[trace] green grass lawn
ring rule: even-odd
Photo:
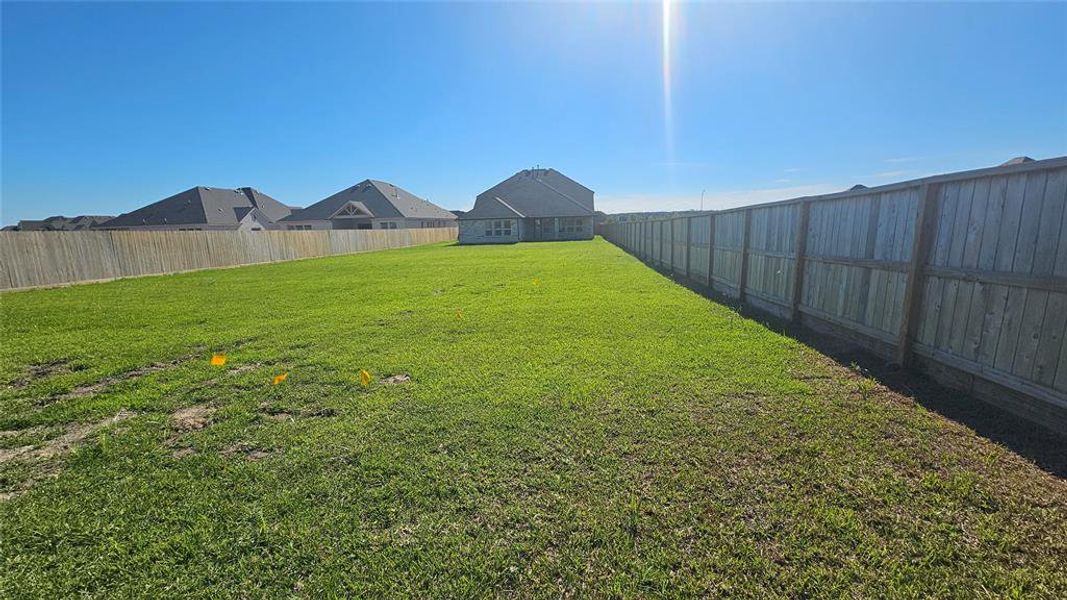
[[[0,295],[3,328],[0,371],[0,597],[135,596],[621,596],[1067,597],[1067,485],[1014,454],[825,358],[811,349],[678,286],[602,240],[489,247],[436,246]],[[410,382],[381,384],[383,377],[408,373]],[[212,353],[225,353],[227,365],[211,366]],[[376,379],[362,386],[361,368]]]

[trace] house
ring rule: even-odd
[[[554,169],[524,169],[478,195],[473,208],[460,217],[459,243],[464,244],[511,243],[523,241],[570,240],[593,239],[594,192]]]
[[[289,230],[314,229],[390,229],[456,227],[456,215],[391,183],[367,179],[292,214],[279,223]]]
[[[75,217],[52,216],[42,220],[21,220],[10,230],[21,231],[77,231],[89,229],[113,218],[112,216],[98,215],[80,215]]]
[[[279,228],[275,223],[292,213],[289,207],[251,187],[245,187],[234,189],[197,186],[97,225],[96,229],[121,230],[247,230],[254,231]]]

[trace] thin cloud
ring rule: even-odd
[[[799,186],[779,187],[705,193],[704,201],[704,210],[719,210],[728,208],[842,191],[847,187],[840,184],[820,183]],[[595,199],[597,209],[609,213],[693,210],[700,209],[700,192],[689,195],[616,194],[604,193]]]
[[[898,178],[906,176],[915,172],[912,170],[895,170],[893,171],[887,171],[874,174],[873,177],[880,178]]]
[[[803,171],[805,169],[799,168],[794,168],[796,167],[792,168],[789,168],[783,169],[784,174],[785,173],[798,173]]]
[[[904,157],[898,157],[886,159],[882,162],[891,163],[902,163],[915,162],[923,159],[922,157],[912,156],[908,156]]]

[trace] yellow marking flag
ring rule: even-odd
[[[288,373],[287,372],[274,376],[272,384],[277,385],[285,381],[288,377]]]
[[[226,364],[227,360],[226,356],[222,354],[213,354],[210,360],[210,364],[213,366],[223,366]]]
[[[372,377],[370,373],[366,369],[361,369],[359,374],[361,385],[366,386],[370,384]]]

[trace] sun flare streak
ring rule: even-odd
[[[671,57],[671,36],[672,0],[662,0],[662,68],[663,90],[663,108],[666,148],[669,161],[674,159],[673,137],[672,90]]]

